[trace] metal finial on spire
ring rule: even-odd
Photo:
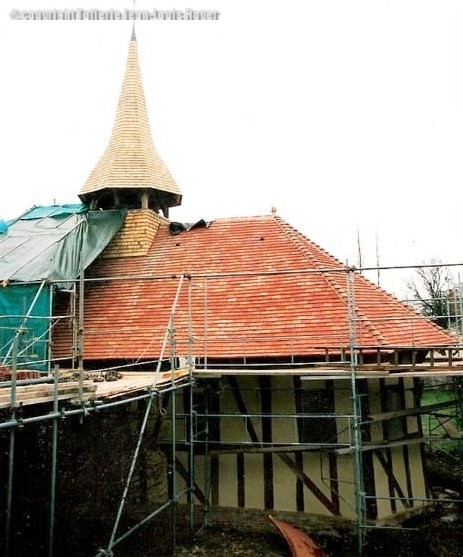
[[[132,30],[131,41],[135,41],[136,39],[135,29],[136,13],[136,0],[133,0],[133,23]]]

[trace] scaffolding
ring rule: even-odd
[[[347,266],[341,269],[323,269],[303,271],[276,271],[271,274],[321,273],[343,275],[346,282],[348,335],[347,345],[333,332],[331,346],[318,346],[312,358],[300,358],[297,351],[301,342],[315,346],[316,338],[299,338],[297,332],[277,340],[280,344],[294,348],[284,360],[250,357],[247,352],[248,334],[226,340],[242,347],[242,358],[227,362],[211,356],[214,339],[209,333],[208,282],[228,279],[231,274],[180,274],[158,358],[145,357],[129,364],[85,370],[84,338],[85,334],[84,291],[94,282],[116,280],[172,280],[172,277],[121,277],[87,278],[82,274],[69,291],[71,312],[65,315],[49,315],[48,339],[59,321],[67,320],[72,324],[73,352],[65,361],[71,363],[72,382],[63,383],[62,361],[47,360],[48,373],[28,378],[17,366],[18,355],[25,353],[20,340],[31,316],[31,306],[26,312],[3,361],[10,363],[11,377],[0,383],[4,414],[0,429],[8,435],[8,461],[6,479],[4,556],[14,555],[12,528],[14,509],[16,431],[33,423],[51,423],[51,464],[49,475],[48,557],[54,555],[59,426],[68,417],[89,418],[107,409],[123,407],[138,401],[146,402],[114,522],[107,542],[103,540],[96,556],[111,556],[117,546],[157,516],[170,508],[174,547],[176,542],[176,507],[186,501],[191,532],[212,522],[211,509],[217,502],[217,490],[212,469],[217,468],[219,455],[232,454],[259,455],[268,460],[274,457],[291,469],[297,479],[300,494],[306,488],[336,514],[341,506],[351,507],[358,534],[358,555],[364,554],[368,533],[373,529],[395,527],[382,520],[372,521],[368,511],[372,500],[387,499],[392,507],[413,511],[414,502],[424,505],[436,503],[432,495],[415,499],[410,493],[404,493],[391,471],[391,466],[381,455],[382,450],[412,445],[435,444],[450,439],[461,440],[462,390],[461,336],[450,346],[423,346],[419,342],[405,346],[376,346],[364,344],[357,336],[364,318],[357,310],[354,278],[358,272],[385,272],[392,267],[360,269]],[[170,484],[168,499],[121,534],[121,522],[150,417],[160,408],[157,402],[166,394],[172,395],[164,423],[169,425],[164,443],[167,448]],[[301,394],[305,383],[323,381],[342,382],[349,403],[342,412],[335,408],[315,413],[306,410],[300,399],[295,412],[272,412],[271,402],[257,411],[248,407],[236,379],[244,377],[254,377],[262,391],[271,389],[265,378],[291,377]],[[385,381],[391,378],[413,382],[407,395],[417,396],[417,380],[443,378],[449,381],[455,397],[421,406],[420,399],[392,410],[366,412],[364,383],[369,380]],[[89,382],[107,372],[137,372],[137,366],[153,367],[146,384],[138,385],[128,394],[116,384],[108,397],[89,387]],[[411,417],[420,423],[418,433],[396,440],[371,440],[365,433],[367,428],[407,422]],[[374,452],[390,484],[390,496],[371,495],[366,488],[366,457]],[[300,466],[303,456],[317,454],[329,464],[321,463],[322,479],[333,495],[331,501]],[[197,397],[224,379],[238,411],[227,411],[217,407],[214,397]],[[352,473],[350,478],[333,478],[329,455],[351,455]],[[328,431],[334,426],[335,435],[322,440],[301,439],[301,431],[307,423],[316,424],[321,420]],[[299,439],[276,439],[271,435],[276,422],[299,430]],[[225,419],[239,425],[234,428],[243,438],[217,439],[217,430]],[[461,287],[448,304],[455,312],[448,319],[462,325]],[[393,316],[382,316],[377,319],[406,327],[412,331],[421,316],[417,315],[405,322]],[[343,501],[340,485],[344,481],[353,483],[354,500]],[[193,288],[201,293],[202,315],[194,314]],[[187,313],[178,318],[180,296],[186,289]],[[37,388],[49,390],[43,400],[27,399]],[[242,280],[255,279],[257,273],[233,273]],[[420,426],[425,416],[433,420],[423,431]],[[52,405],[52,409],[39,410],[44,402]],[[406,363],[399,358],[404,350],[408,353]],[[245,494],[240,493],[238,506],[243,506]],[[271,508],[272,501],[264,500],[264,508]],[[29,415],[25,411],[28,405],[36,410]],[[435,390],[443,385],[430,385]]]
[[[173,392],[186,389],[192,385],[191,370],[177,370],[174,355],[175,334],[174,315],[183,279],[181,276],[165,331],[160,355],[156,361],[151,363],[154,367],[154,371],[143,375],[142,385],[137,379],[127,395],[116,386],[111,390],[109,398],[90,396],[86,388],[92,379],[100,377],[104,369],[93,370],[90,374],[83,369],[83,295],[79,296],[78,319],[74,313],[70,316],[49,315],[49,332],[57,321],[70,317],[74,327],[73,336],[77,341],[77,348],[72,358],[72,382],[66,372],[64,377],[58,363],[54,364],[52,372],[41,377],[21,378],[31,373],[18,370],[17,361],[20,353],[19,342],[34,304],[35,299],[23,319],[4,360],[10,363],[10,378],[0,382],[0,387],[3,391],[1,407],[5,410],[4,418],[0,423],[0,432],[6,432],[9,437],[5,508],[4,540],[2,549],[5,556],[14,555],[12,528],[14,508],[13,503],[15,472],[15,439],[17,430],[34,423],[52,423],[51,460],[49,488],[48,546],[47,553],[50,557],[54,556],[55,524],[55,502],[56,496],[58,429],[61,422],[71,417],[89,418],[106,410],[123,407],[144,400],[146,405],[120,502],[107,545],[98,551],[97,555],[112,555],[115,547],[159,514],[174,506],[175,502],[184,493],[178,493],[175,484],[175,474],[171,474],[170,498],[125,532],[120,533],[119,528],[146,429],[146,425],[156,408],[156,401]],[[52,405],[52,411],[39,411],[44,402]],[[24,416],[26,407],[39,409],[30,416]],[[171,419],[172,428],[171,437],[175,439],[175,419]],[[172,443],[171,452],[175,462],[175,443]],[[168,361],[168,371],[163,371],[163,365]],[[40,399],[36,398],[37,389],[41,390]],[[80,278],[80,286],[83,293],[83,278]],[[175,396],[171,411],[175,413]],[[73,288],[71,297],[74,301],[75,292]],[[22,395],[19,400],[18,393]]]

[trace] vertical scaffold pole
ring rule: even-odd
[[[189,477],[189,490],[188,494],[189,500],[189,510],[190,532],[194,533],[194,483],[195,473],[194,450],[195,437],[194,420],[195,416],[193,390],[193,366],[192,345],[193,341],[192,326],[192,280],[189,276],[188,287],[188,351],[189,387],[189,405],[190,409],[189,416],[189,450],[188,455]]]
[[[175,550],[177,542],[177,538],[176,534],[177,526],[176,497],[177,490],[176,471],[176,398],[175,390],[173,390],[171,400],[172,401],[171,408],[171,434],[172,440],[171,463],[170,462],[171,470],[171,517],[172,541],[173,555],[175,555]]]
[[[116,536],[125,505],[135,469],[142,442],[144,437],[155,394],[156,393],[152,392],[147,404],[142,422],[140,428],[137,443],[134,452],[121,499],[113,527],[108,544],[104,552],[107,555],[112,555],[112,550],[114,546]],[[173,324],[174,320],[174,314],[176,310],[183,282],[183,274],[179,281],[170,314],[167,329],[163,341],[155,375],[156,378],[159,374],[166,349],[168,340],[172,341],[174,328]],[[175,391],[172,392],[172,416],[175,417]],[[173,441],[172,461],[175,465],[175,438],[174,436]],[[175,421],[173,418],[172,433],[175,435]],[[175,467],[173,473],[173,488],[175,488]],[[172,372],[172,384],[174,384],[174,375]],[[175,490],[172,497],[175,499]]]
[[[15,459],[15,436],[16,430],[13,426],[10,431],[9,443],[8,464],[7,492],[6,509],[5,534],[5,557],[9,557],[10,553],[11,541],[12,512],[13,500],[14,463]],[[14,421],[16,417],[16,392],[17,370],[17,359],[19,337],[17,333],[13,339],[12,350],[11,385],[10,396],[11,421]]]
[[[210,470],[209,437],[209,405],[206,408],[206,425],[204,451],[204,491],[205,495],[204,506],[204,518],[203,525],[207,526],[209,522],[209,505],[211,478]],[[207,360],[208,338],[208,280],[205,276],[204,283],[204,369],[207,369],[208,362]],[[208,405],[208,397],[206,397],[206,402]]]
[[[205,276],[204,283],[204,369],[207,370],[208,358],[208,280]]]
[[[211,481],[211,469],[209,449],[209,396],[206,396],[206,400],[205,415],[206,415],[204,436],[205,434],[204,447],[204,492],[203,521],[203,525],[206,526],[209,524],[210,501]]]
[[[84,292],[85,288],[84,269],[84,264],[83,257],[81,254],[81,261],[79,281],[78,313],[77,349],[78,363],[78,385],[79,401],[82,401],[83,397],[83,379],[84,335]]]
[[[458,325],[457,329],[461,337],[460,342],[463,338],[463,306],[462,289],[462,285],[460,277],[460,273],[458,273],[457,283],[458,285],[458,321],[459,327]]]
[[[172,457],[171,461],[172,479],[172,495],[171,516],[172,542],[173,554],[175,556],[177,540],[177,507],[176,503],[177,497],[176,460],[177,456],[176,451],[177,434],[176,427],[176,395],[174,387],[174,373],[173,372],[171,378],[172,386],[171,424],[172,446]],[[174,311],[172,311],[168,327],[170,354],[170,365],[172,372],[174,371],[175,367],[176,345],[176,337],[174,317]]]
[[[353,418],[352,423],[353,454],[354,458],[354,481],[355,489],[358,538],[358,544],[359,556],[363,556],[365,547],[365,521],[366,517],[363,472],[362,443],[361,426],[361,404],[357,389],[356,372],[357,359],[356,344],[356,333],[355,329],[356,321],[355,292],[355,269],[351,267],[347,267],[347,280],[349,323],[350,365],[350,374],[352,405]]]
[[[53,557],[54,549],[55,508],[56,482],[57,460],[58,427],[57,418],[54,418],[52,424],[52,446],[51,459],[50,482],[50,497],[49,520],[48,556],[49,557]],[[59,370],[59,366],[55,365],[54,369],[53,410],[55,415],[58,411],[58,390]]]
[[[49,309],[48,332],[48,337],[47,342],[48,346],[47,351],[48,356],[47,371],[49,375],[51,372],[52,348],[52,333],[53,325],[52,321],[53,309],[53,287],[54,289],[53,283],[50,283],[49,290]]]
[[[72,336],[72,370],[73,372],[76,368],[78,353],[78,320],[76,312],[77,302],[77,285],[74,281],[70,296],[70,313]]]

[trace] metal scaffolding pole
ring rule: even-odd
[[[48,360],[47,369],[49,375],[51,372],[52,350],[52,335],[53,323],[52,319],[53,311],[53,291],[54,287],[52,283],[49,286],[49,315],[48,330],[47,341],[48,345],[47,352]]]
[[[365,547],[365,527],[366,513],[365,494],[363,474],[362,442],[361,427],[361,406],[357,388],[356,367],[357,363],[356,346],[356,317],[355,294],[355,269],[347,267],[347,281],[349,324],[350,366],[350,376],[352,407],[352,431],[354,467],[354,475],[358,537],[358,544],[359,556],[363,556]]]
[[[112,549],[115,544],[116,536],[119,525],[126,502],[138,457],[152,406],[155,393],[151,392],[147,405],[140,429],[137,442],[121,499],[111,534],[106,550],[106,555],[112,555]],[[158,376],[166,347],[169,339],[171,340],[171,347],[174,330],[174,314],[176,310],[181,289],[183,282],[183,274],[180,278],[172,307],[170,313],[168,326],[165,334],[156,372],[156,376]],[[173,460],[175,457],[175,438],[173,438]],[[174,385],[174,376],[172,373],[172,388]],[[175,395],[172,399],[175,407]],[[173,475],[175,476],[175,466]],[[176,496],[174,491],[173,496]]]
[[[203,520],[203,525],[206,526],[209,524],[210,500],[211,478],[211,469],[209,447],[209,404],[208,397],[206,397],[206,404],[205,413],[206,417],[205,424],[204,437],[205,435],[204,444],[204,493],[205,495],[204,500],[203,511],[204,515]]]
[[[48,557],[53,557],[54,551],[54,540],[55,518],[55,507],[56,485],[57,461],[58,426],[57,418],[55,418],[52,423],[52,446],[50,478],[50,498],[49,521],[48,555]],[[58,413],[58,391],[59,367],[56,365],[54,369],[54,388],[53,409],[54,413]]]
[[[148,393],[133,396],[116,401],[86,406],[70,410],[63,410],[26,418],[22,418],[20,422],[15,418],[15,419],[0,423],[0,430],[5,429],[15,428],[21,425],[26,425],[30,423],[36,423],[54,419],[57,418],[65,418],[73,416],[78,416],[87,415],[106,409],[125,405],[129,403],[141,400],[148,399],[153,395],[163,394],[188,385],[184,384],[178,385],[174,384],[174,386],[153,392],[151,389]]]
[[[192,346],[193,339],[192,332],[192,282],[191,277],[189,277],[188,284],[188,365],[190,381],[189,394],[189,445],[188,458],[189,480],[188,503],[189,501],[189,515],[190,531],[194,532],[194,483],[195,473],[194,450],[195,438],[194,419],[196,415],[194,408],[193,385],[192,377],[193,369]]]
[[[176,495],[177,491],[176,468],[176,444],[177,440],[176,423],[176,397],[175,392],[173,392],[171,410],[171,436],[172,440],[171,463],[170,462],[172,472],[171,477],[171,517],[172,539],[172,550],[174,556],[177,542],[177,516]],[[174,320],[174,311],[173,309],[171,316],[168,329],[170,353],[169,357],[171,370],[175,370],[176,348],[176,336]],[[182,280],[181,282],[180,280],[178,293],[179,295]],[[175,377],[172,374],[172,385]],[[178,300],[178,294],[176,298]]]
[[[173,555],[175,555],[175,551],[177,540],[176,534],[177,524],[177,515],[175,501],[175,497],[177,489],[176,476],[176,400],[175,391],[171,399],[171,431],[172,443],[171,460],[170,464],[171,468],[171,504],[171,517],[172,539]]]
[[[77,351],[79,382],[79,400],[82,401],[83,395],[83,362],[84,340],[84,306],[85,274],[83,258],[81,254],[81,264],[79,280],[78,309],[78,319],[77,342]]]
[[[8,465],[7,491],[6,510],[5,547],[5,557],[9,557],[10,553],[11,541],[12,512],[13,498],[14,467],[15,453],[15,429],[11,429],[10,432],[9,442]],[[11,419],[16,421],[16,391],[17,369],[18,335],[17,333],[13,339],[12,350],[11,384],[10,397]]]

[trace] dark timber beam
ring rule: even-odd
[[[374,452],[387,476],[390,483],[394,489],[397,493],[399,498],[406,508],[412,508],[413,504],[405,495],[400,485],[393,472],[392,468],[384,456],[380,451],[376,450]]]
[[[442,402],[424,406],[416,407],[405,410],[401,410],[385,412],[369,415],[366,420],[369,423],[376,422],[385,421],[397,418],[432,413],[436,411],[441,409],[450,407],[455,406],[455,400],[451,400]]]
[[[190,476],[188,471],[180,460],[177,457],[175,461],[175,466],[176,470],[182,477],[188,486],[190,480]],[[195,481],[194,484],[194,495],[202,505],[206,503],[206,499],[203,493]]]
[[[340,514],[336,504],[332,502],[304,472],[302,468],[295,463],[286,453],[277,453],[277,455],[290,469],[296,476],[315,496],[333,515]],[[236,377],[228,376],[228,380],[237,404],[240,413],[244,415],[248,415],[247,409],[241,394]],[[248,432],[252,441],[255,443],[260,443],[259,439],[251,420],[246,420]]]

